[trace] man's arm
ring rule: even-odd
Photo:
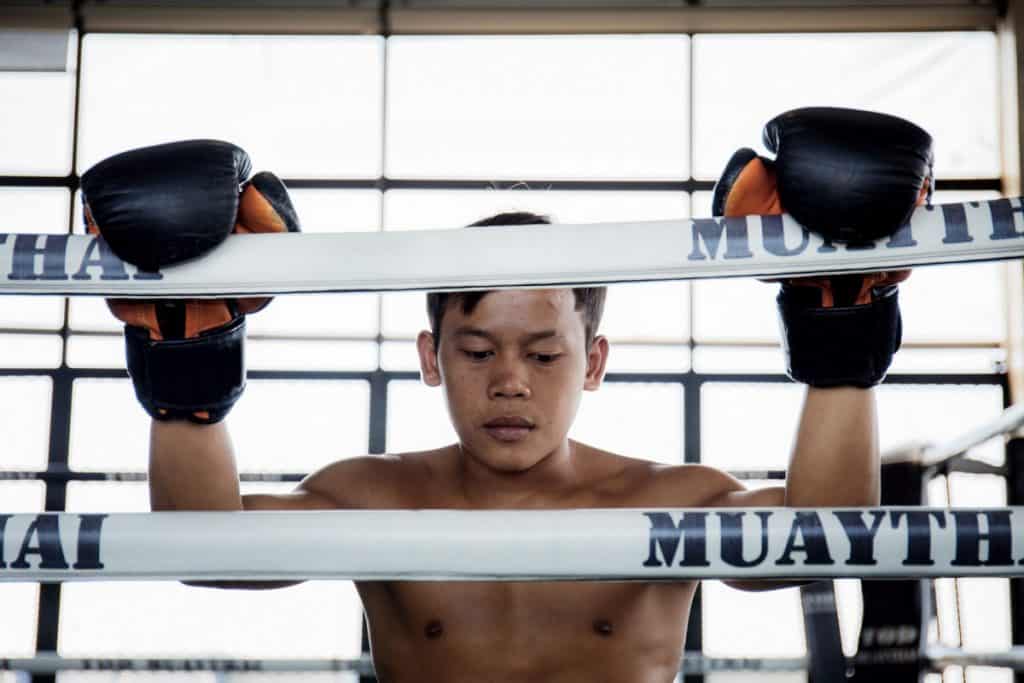
[[[223,421],[209,425],[180,421],[154,421],[151,428],[149,484],[152,510],[157,511],[190,510],[215,511],[267,510],[317,510],[362,507],[373,503],[357,495],[374,490],[366,481],[379,483],[387,473],[390,459],[375,457],[357,458],[336,462],[309,476],[292,493],[241,495],[234,454],[227,428]],[[259,582],[185,581],[192,586],[237,589],[270,589],[297,585],[299,581]]]
[[[787,474],[786,485],[749,490],[734,480],[723,479],[719,484],[721,491],[707,502],[708,507],[857,507],[878,505],[880,500],[880,468],[874,390],[848,387],[825,389],[808,387]],[[725,582],[735,588],[758,591],[802,585],[799,581],[784,582],[763,580]]]

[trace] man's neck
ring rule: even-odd
[[[491,468],[460,445],[456,449],[457,465],[464,496],[471,505],[489,508],[533,507],[558,497],[576,484],[579,478],[574,445],[567,438],[560,446],[526,470],[510,472]]]

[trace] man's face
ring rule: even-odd
[[[424,382],[432,386],[444,386],[450,417],[466,454],[492,469],[509,472],[524,471],[567,444],[567,435],[579,404],[582,390],[594,390],[601,384],[607,353],[607,341],[599,337],[586,349],[584,324],[571,289],[545,290],[500,290],[485,295],[470,314],[464,314],[457,298],[450,302],[443,317],[440,346],[435,357],[431,334],[422,332],[418,341]]]

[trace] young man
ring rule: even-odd
[[[534,509],[645,507],[861,506],[878,504],[879,470],[874,397],[870,387],[881,380],[898,345],[899,322],[894,285],[887,278],[855,278],[849,282],[786,283],[780,296],[792,376],[814,385],[807,388],[785,486],[750,491],[722,471],[699,465],[664,466],[598,449],[567,438],[583,392],[601,387],[610,343],[598,331],[604,296],[603,288],[510,290],[427,295],[432,330],[419,333],[417,347],[424,383],[442,389],[459,443],[424,452],[361,457],[332,463],[308,477],[289,495],[241,495],[231,443],[223,417],[241,392],[245,377],[209,370],[240,367],[242,312],[257,310],[264,302],[112,302],[112,310],[127,323],[129,366],[139,399],[152,415],[150,482],[153,510]],[[380,681],[671,681],[678,671],[695,581],[670,583],[357,582],[368,618],[376,668]],[[774,168],[758,158],[734,158],[715,195],[721,213],[739,216],[775,192]],[[244,186],[236,224],[247,231],[284,230],[293,224],[284,189],[264,179]],[[82,178],[93,228],[117,238],[119,215],[97,210],[108,187],[139,183],[135,164],[119,165],[113,158]],[[197,170],[195,150],[178,148],[146,158],[147,167],[190,169],[176,181],[202,195],[211,191]],[[118,247],[124,259],[154,251],[141,234]],[[483,223],[543,222],[533,215],[502,215]],[[159,242],[178,240],[174,232],[158,231]],[[872,330],[849,338],[851,314],[856,328]],[[207,166],[214,151],[204,145],[200,158]],[[234,150],[221,150],[235,167]],[[831,347],[817,345],[831,336]]]

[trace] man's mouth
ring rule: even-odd
[[[493,419],[484,424],[484,428],[491,437],[499,441],[506,442],[515,442],[524,439],[536,427],[531,421],[525,418],[517,416],[507,416]]]

